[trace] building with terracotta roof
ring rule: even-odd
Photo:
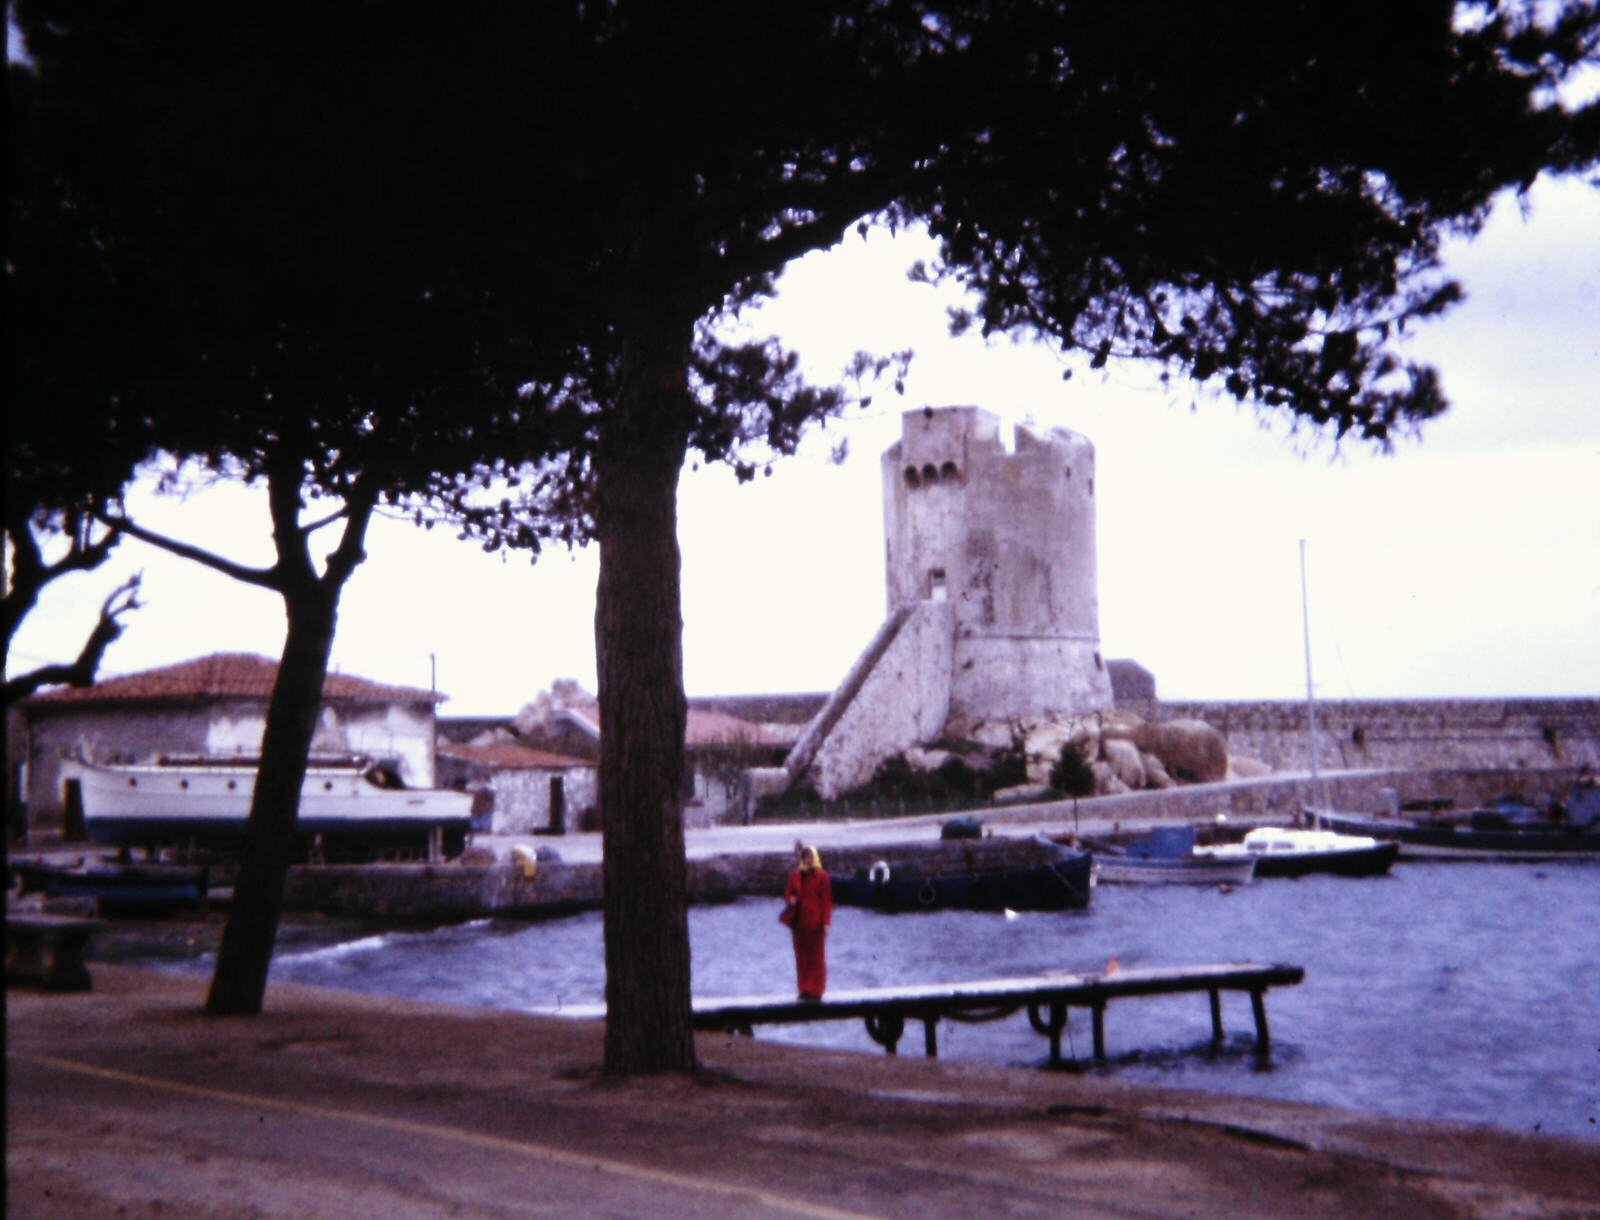
[[[20,704],[23,726],[23,773],[19,787],[27,800],[30,831],[63,829],[70,793],[61,763],[69,758],[101,763],[151,763],[174,757],[255,757],[259,752],[278,662],[254,654],[220,653],[150,670],[114,677],[85,688],[62,687],[34,695]],[[435,787],[434,707],[444,697],[428,690],[381,684],[350,675],[330,673],[325,680],[320,718],[312,746],[313,755],[363,755],[394,766],[408,787]]]
[[[478,743],[462,743],[441,739],[436,750],[440,786],[460,788],[474,793],[473,829],[498,834],[561,833],[582,827],[591,818],[598,803],[598,778],[596,762],[555,753],[509,740],[489,740]]]
[[[787,754],[801,726],[760,723],[692,700],[686,715],[685,747],[688,766],[685,771],[684,814],[686,827],[701,827],[745,821],[751,812],[748,772],[751,767],[776,767]],[[544,693],[506,726],[507,737],[513,732],[522,744],[594,763],[599,759],[600,719],[598,703],[593,695],[569,684],[562,691]]]

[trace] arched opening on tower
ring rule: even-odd
[[[940,477],[943,482],[952,483],[961,482],[960,472],[955,462],[946,460],[940,468]]]

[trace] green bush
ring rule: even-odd
[[[1065,746],[1060,758],[1050,771],[1049,782],[1053,789],[1067,796],[1084,797],[1092,795],[1096,791],[1097,782],[1093,769],[1078,750],[1070,746]]]

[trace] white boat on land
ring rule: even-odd
[[[80,784],[85,826],[91,840],[114,846],[178,845],[227,849],[242,846],[257,773],[255,761],[229,759],[118,766],[75,763],[63,776]],[[319,844],[327,855],[369,855],[419,849],[455,855],[461,851],[470,826],[471,795],[457,791],[406,788],[393,769],[361,757],[334,762],[318,761],[309,765],[303,782],[295,838],[304,850]]]

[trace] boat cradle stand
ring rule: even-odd
[[[6,982],[38,983],[44,991],[63,992],[87,991],[92,989],[92,980],[85,961],[89,938],[102,925],[98,919],[70,917],[43,913],[8,910],[6,914],[6,949],[5,972]]]
[[[1243,963],[1165,968],[1126,968],[1098,974],[1058,974],[947,984],[837,991],[813,1001],[765,997],[696,1000],[692,1019],[697,1029],[752,1033],[756,1024],[782,1024],[862,1018],[870,1037],[893,1056],[909,1019],[923,1021],[926,1056],[937,1057],[936,1025],[942,1017],[965,1023],[998,1020],[1026,1009],[1031,1028],[1049,1040],[1051,1065],[1061,1064],[1061,1040],[1070,1007],[1086,1007],[1092,1012],[1095,1061],[1105,1061],[1104,1012],[1111,999],[1203,991],[1209,994],[1214,1044],[1223,1042],[1221,991],[1248,991],[1251,997],[1258,1056],[1271,1050],[1264,998],[1269,987],[1300,984],[1305,972],[1300,966]]]

